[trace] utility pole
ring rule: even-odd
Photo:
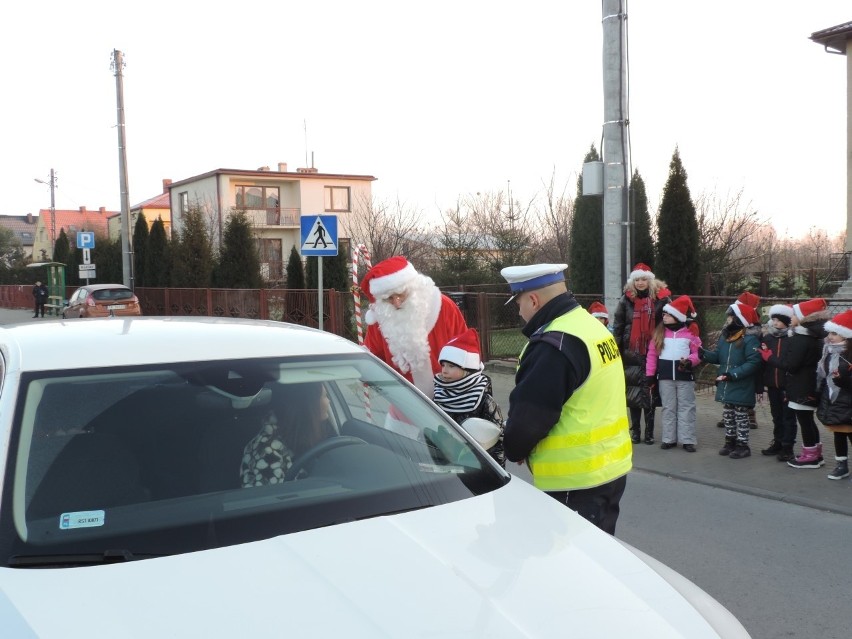
[[[123,77],[122,73],[124,65],[122,52],[114,49],[113,54],[112,68],[115,74],[116,80],[117,108],[118,145],[119,153],[119,168],[121,203],[121,235],[123,284],[133,290],[134,287],[132,268],[133,264],[130,228],[129,196],[128,187],[126,149],[123,89]]]
[[[627,15],[624,11],[624,0],[602,0],[603,54],[604,121],[603,134],[603,199],[604,291],[605,303],[608,308],[614,308],[619,300],[628,271],[629,253],[629,228],[630,220],[628,200],[629,173],[626,130],[629,122],[627,93],[626,28]]]
[[[55,250],[56,234],[55,209],[55,190],[56,178],[54,169],[51,167],[49,181],[51,203],[50,204],[51,245],[50,258],[52,262],[53,256]],[[49,184],[43,180],[37,178],[33,178],[38,183]]]

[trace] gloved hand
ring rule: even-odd
[[[646,376],[646,382],[648,389],[652,388],[657,385],[656,384],[657,380],[656,376]]]
[[[692,370],[693,366],[692,362],[687,358],[680,358],[678,365],[679,370],[688,372]]]
[[[764,362],[768,361],[768,360],[772,354],[772,351],[765,346],[765,344],[764,343],[759,351],[760,354]]]

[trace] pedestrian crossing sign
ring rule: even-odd
[[[300,253],[304,256],[338,256],[337,215],[314,215],[312,216],[301,216],[301,248]]]

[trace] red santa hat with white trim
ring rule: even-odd
[[[589,306],[588,311],[591,315],[597,318],[602,319],[609,319],[609,314],[606,307],[601,302],[595,301]]]
[[[739,319],[743,326],[747,328],[760,323],[760,319],[755,308],[738,301],[729,306],[729,311],[731,312]]]
[[[383,298],[391,294],[401,292],[409,282],[413,280],[418,274],[415,268],[402,256],[395,256],[380,262],[372,267],[362,280],[360,287],[372,304],[378,299]]]
[[[663,308],[663,312],[667,313],[681,322],[686,322],[688,317],[694,317],[695,311],[690,297],[686,295],[682,295],[670,303],[665,305]]]
[[[825,299],[821,298],[815,298],[792,305],[793,311],[800,321],[807,316],[817,312],[825,310],[828,308]]]
[[[634,280],[640,278],[655,279],[655,274],[651,270],[649,266],[645,264],[640,262],[635,265],[629,276],[629,280]]]
[[[835,316],[824,324],[824,330],[827,332],[833,332],[847,339],[852,339],[852,310],[847,310]]]
[[[480,356],[480,345],[477,331],[472,328],[468,328],[465,332],[451,339],[441,350],[438,359],[439,362],[447,361],[464,369],[472,371],[479,371],[483,369]]]
[[[737,298],[737,303],[745,304],[757,310],[761,300],[761,297],[749,291],[743,291]]]

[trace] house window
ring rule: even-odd
[[[280,204],[280,191],[279,187],[262,187],[256,186],[238,185],[236,188],[236,208],[241,209],[254,209],[277,210]]]
[[[282,242],[280,239],[256,239],[262,276],[268,281],[274,281],[283,279],[283,265]]]
[[[324,189],[325,211],[337,212],[336,211],[346,212],[350,211],[350,187],[336,187],[326,186]]]
[[[179,213],[186,215],[189,211],[189,207],[188,192],[180,192],[179,195]]]

